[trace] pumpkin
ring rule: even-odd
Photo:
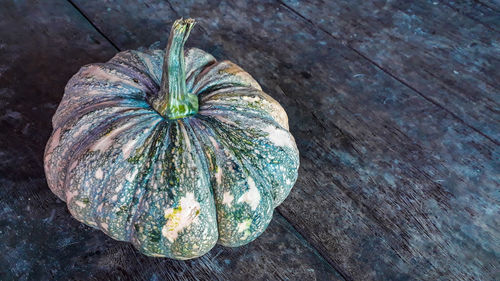
[[[184,259],[198,257],[209,251],[217,243],[232,247],[246,244],[257,238],[269,224],[274,210],[288,195],[297,178],[299,162],[298,151],[293,137],[289,132],[287,115],[278,102],[263,92],[258,83],[246,72],[230,61],[218,61],[211,55],[195,47],[184,51],[184,45],[194,24],[193,19],[180,19],[173,24],[166,50],[148,49],[118,52],[109,62],[90,64],[82,67],[67,83],[63,97],[52,119],[53,132],[46,146],[44,160],[47,181],[52,192],[65,202],[73,217],[90,226],[101,230],[114,239],[131,242],[138,250],[147,255]]]

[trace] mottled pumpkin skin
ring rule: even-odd
[[[54,131],[46,147],[44,162],[48,184],[53,192],[66,203],[72,215],[81,222],[101,230],[114,239],[130,242],[146,255],[186,259],[197,257],[207,252],[217,243],[232,247],[249,243],[263,232],[271,220],[273,211],[287,196],[296,180],[299,163],[298,151],[293,138],[288,129],[287,115],[279,103],[263,92],[257,82],[239,67],[228,61],[217,62],[211,55],[198,49],[190,49],[185,52],[187,90],[198,95],[200,108],[197,114],[189,117],[171,120],[162,116],[150,105],[151,98],[157,94],[161,80],[164,50],[121,51],[108,62],[86,65],[68,81],[64,96],[53,118]]]

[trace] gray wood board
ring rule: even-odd
[[[444,3],[462,14],[467,16],[476,21],[482,23],[486,27],[496,31],[500,33],[500,10],[496,10],[476,0],[464,0],[460,1],[448,0],[440,0],[440,2]]]
[[[164,46],[172,16],[194,17],[200,22],[187,43],[207,50],[218,57],[232,60],[248,71],[263,85],[264,89],[283,104],[290,117],[291,132],[295,135],[301,154],[301,168],[298,183],[279,210],[347,279],[362,280],[378,279],[461,280],[475,279],[492,280],[499,278],[500,229],[498,184],[499,154],[498,146],[488,134],[494,131],[490,117],[481,114],[468,118],[477,103],[462,103],[463,96],[447,95],[449,102],[442,105],[421,95],[419,90],[372,63],[375,59],[353,49],[343,40],[333,37],[276,1],[151,1],[100,2],[76,1],[77,5],[102,32],[122,49],[135,48],[161,39]],[[407,62],[408,69],[399,71],[404,75],[414,75],[426,87],[456,87],[455,83],[463,85],[459,78],[450,76],[448,83],[433,78],[441,71],[428,69],[432,75],[424,76],[409,70],[418,67],[420,53],[416,52],[413,60]],[[331,13],[328,19],[341,21],[344,14],[326,6],[319,10]],[[488,45],[484,50],[471,55],[491,57],[497,52]],[[469,73],[467,77],[475,81],[484,78],[485,73]],[[481,132],[462,120],[470,121],[480,128],[491,128]],[[444,16],[432,10],[428,17]],[[471,20],[456,14],[454,20]],[[359,16],[358,22],[362,27],[366,25]],[[374,46],[381,46],[375,40],[371,40]],[[495,83],[489,77],[486,82]],[[388,46],[394,42],[384,41]]]
[[[500,102],[500,36],[498,32],[488,29],[483,25],[457,12],[453,9],[435,0],[415,1],[399,1],[395,0],[383,1],[303,1],[283,0],[283,3],[324,31],[341,41],[354,50],[370,60],[379,67],[416,91],[421,95],[444,109],[496,143],[500,143]]]
[[[71,217],[64,204],[51,193],[44,179],[42,158],[44,147],[52,128],[50,120],[61,98],[66,82],[82,65],[93,62],[102,62],[112,57],[116,51],[72,5],[65,1],[5,1],[0,4],[0,123],[0,250],[0,280],[278,280],[342,280],[341,276],[300,236],[283,217],[277,214],[265,233],[250,245],[234,249],[217,246],[209,253],[199,259],[184,261],[147,257],[136,251],[130,244],[113,240],[99,231],[83,225]]]
[[[490,8],[496,11],[500,12],[500,1],[498,0],[475,0],[478,2],[489,7]]]

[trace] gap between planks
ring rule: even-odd
[[[312,244],[310,240],[305,237],[290,221],[288,218],[287,219],[277,207],[274,211],[288,224],[289,228],[293,230],[293,234],[308,247],[327,264],[331,267],[331,269],[339,274],[344,280],[349,281],[354,280],[351,278],[337,266],[334,262],[324,256],[323,251],[321,251]],[[92,20],[71,0],[67,0],[78,12],[99,34],[119,52],[122,51],[96,24],[94,24]],[[166,0],[171,10],[177,15],[180,15],[173,7],[170,1]],[[204,33],[206,33],[206,29],[201,28]]]

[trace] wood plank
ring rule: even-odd
[[[330,265],[316,253],[292,227],[280,215],[276,215],[266,232],[252,244],[236,249],[217,247],[201,258],[185,262],[167,259],[147,257],[137,252],[130,244],[115,241],[98,231],[83,225],[72,218],[63,203],[51,193],[45,181],[42,165],[43,149],[51,130],[50,119],[62,95],[65,83],[83,64],[108,60],[116,51],[86,20],[79,12],[66,1],[4,1],[0,6],[0,155],[0,249],[0,280],[281,280],[343,280]]]
[[[500,246],[497,242],[500,222],[498,216],[498,146],[480,133],[456,119],[449,111],[421,96],[368,61],[362,56],[293,13],[275,1],[170,1],[173,8],[181,16],[195,17],[200,23],[188,43],[212,52],[218,57],[233,60],[247,70],[263,85],[264,89],[280,101],[289,113],[291,126],[301,152],[301,167],[299,181],[289,197],[279,209],[320,252],[350,280],[391,280],[398,279],[439,280],[494,279],[498,276]],[[135,48],[166,37],[165,19],[171,14],[169,2],[150,0],[139,4],[133,1],[99,3],[76,0],[78,5],[99,28],[121,48]]]
[[[476,21],[481,23],[487,27],[500,33],[500,10],[495,10],[477,0],[454,1],[452,0],[441,0],[441,2],[451,7],[460,13],[467,16]]]
[[[500,12],[500,1],[498,0],[476,0],[479,2],[484,5],[485,5],[494,10]]]
[[[426,98],[449,111],[453,115],[498,144],[500,143],[500,127],[495,124],[500,121],[500,96],[497,91],[500,87],[500,37],[498,33],[460,14],[449,7],[434,0],[420,1],[359,1],[303,1],[283,0],[284,4],[322,29],[372,61],[381,68],[417,91]]]

